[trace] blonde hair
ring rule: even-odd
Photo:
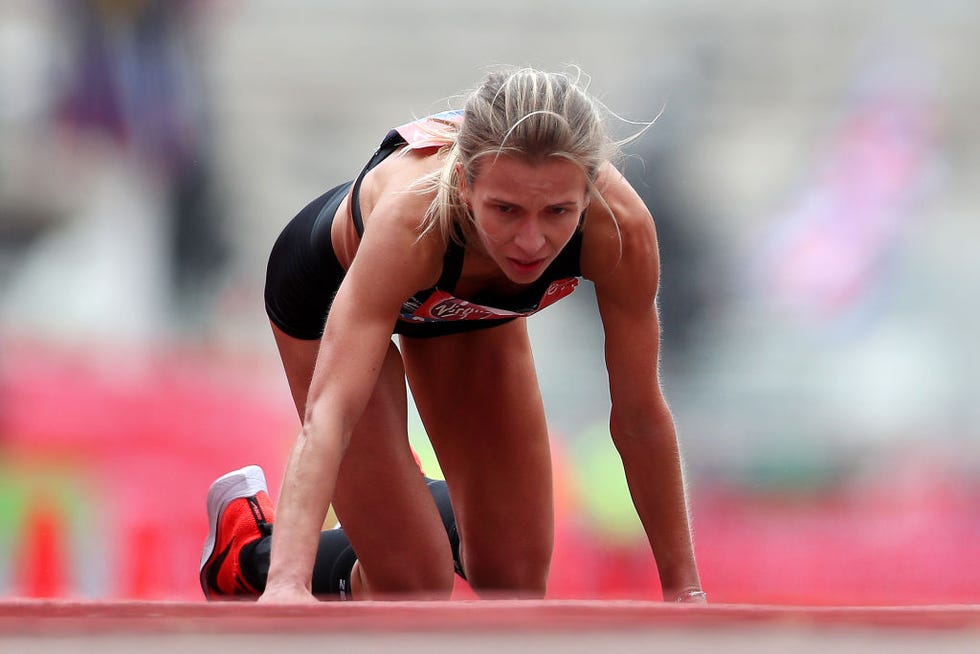
[[[607,133],[603,117],[604,107],[588,94],[580,72],[575,77],[562,73],[550,73],[528,68],[491,72],[480,86],[465,98],[463,123],[445,127],[447,140],[444,165],[420,181],[425,191],[435,191],[435,196],[422,220],[422,236],[436,230],[447,241],[472,242],[475,231],[471,215],[459,195],[460,173],[470,185],[478,174],[480,164],[485,157],[515,156],[534,164],[553,157],[566,159],[579,167],[585,175],[591,195],[596,196],[594,183],[602,164],[619,156],[621,143],[614,142]]]

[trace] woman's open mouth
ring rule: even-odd
[[[518,271],[524,274],[530,274],[538,272],[542,269],[546,261],[544,258],[532,259],[521,259],[508,257],[508,260],[513,267]]]

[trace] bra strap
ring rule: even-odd
[[[350,203],[351,217],[358,236],[363,236],[364,229],[362,216],[359,205],[359,189],[365,175],[398,148],[406,143],[405,139],[395,130],[391,130],[386,136],[379,147],[362,170],[354,182],[351,190]]]

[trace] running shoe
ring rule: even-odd
[[[259,466],[251,465],[221,476],[211,485],[207,498],[209,533],[203,549],[200,568],[200,583],[205,596],[209,600],[232,599],[243,599],[260,595],[259,590],[246,580],[241,567],[240,556],[243,547],[259,539],[270,535],[274,516],[274,509],[268,494],[264,473]]]

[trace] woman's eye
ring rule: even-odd
[[[513,212],[513,207],[509,205],[498,205],[496,210],[500,213],[508,214]]]

